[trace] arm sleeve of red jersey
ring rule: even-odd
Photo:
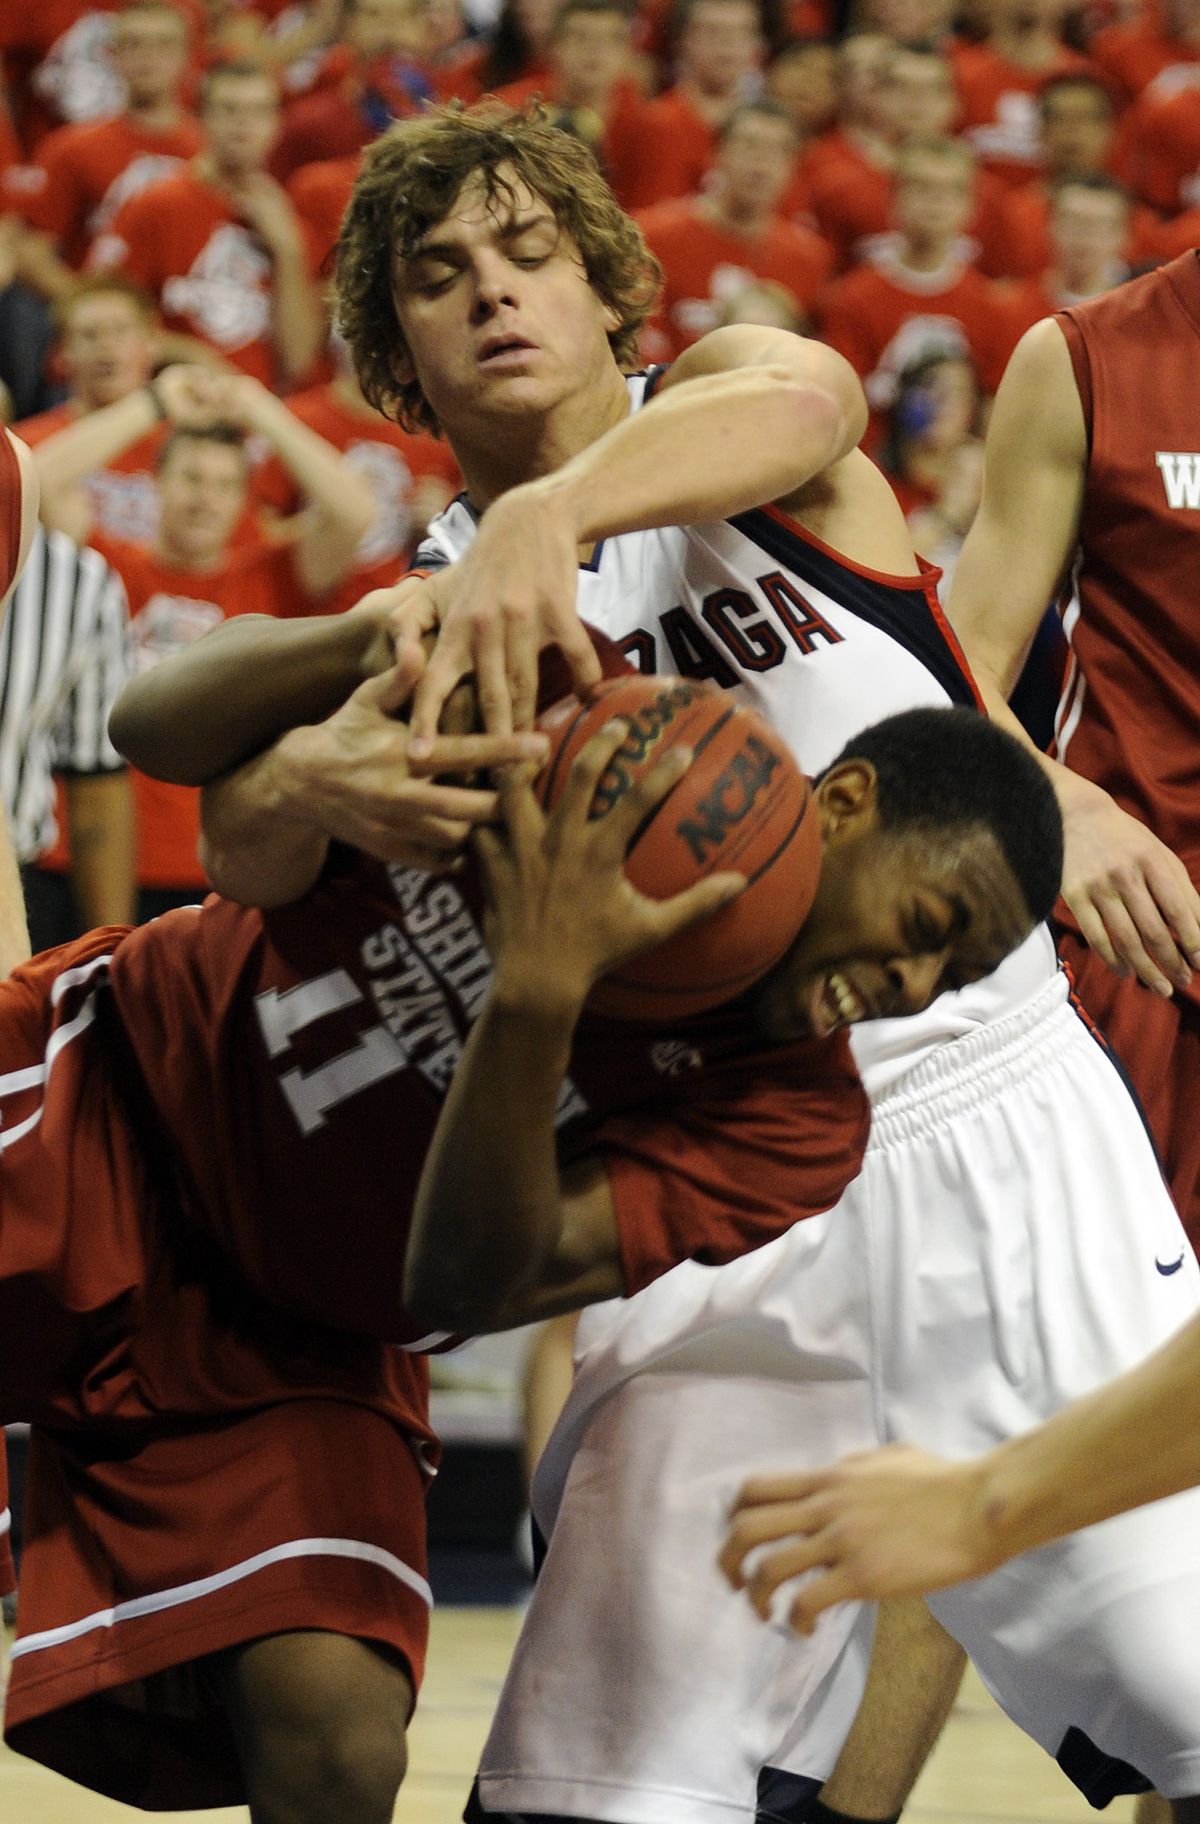
[[[704,1102],[681,1103],[660,1117],[618,1118],[604,1124],[594,1141],[608,1169],[617,1218],[624,1290],[628,1297],[685,1259],[720,1265],[777,1237],[798,1221],[832,1207],[860,1169],[869,1123],[868,1104],[859,1079],[848,1064],[817,1085],[799,1090],[757,1074],[742,1084],[718,1082]]]
[[[1093,394],[1090,362],[1084,338],[1075,320],[1069,312],[1063,312],[1056,315],[1055,320],[1062,331],[1067,344],[1075,380],[1083,411],[1089,450],[1091,446],[1093,415]]]
[[[10,438],[0,429],[0,601],[6,595],[13,582],[21,546],[22,518],[22,480],[17,455]]]

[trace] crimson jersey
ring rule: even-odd
[[[123,928],[98,931],[19,967],[0,988],[0,1333],[0,1422],[27,1418],[69,1430],[126,1424],[152,1428],[188,1416],[232,1415],[289,1399],[344,1397],[371,1405],[426,1438],[424,1367],[410,1354],[306,1327],[304,1335],[255,1300],[181,1223],[172,1172],[117,1013],[114,977],[129,934]],[[207,1035],[178,1021],[174,1041],[201,1047]]]
[[[1194,879],[1200,879],[1200,625],[1192,580],[1200,534],[1200,418],[1192,379],[1200,333],[1200,263],[1192,251],[1164,267],[1063,313],[1057,318],[1066,336],[1089,431],[1089,456],[1075,571],[1078,611],[1067,614],[1072,659],[1057,723],[1057,753],[1075,770],[1101,784],[1178,855]],[[1190,997],[1200,999],[1194,976]]]
[[[236,1262],[256,1290],[302,1317],[411,1344],[417,1336],[400,1303],[399,1273],[406,1216],[441,1105],[492,973],[471,888],[340,852],[312,893],[291,906],[260,913],[215,898],[135,930],[118,948],[111,967],[114,998],[156,1115],[178,1156],[187,1223]],[[832,1041],[765,1046],[740,1002],[665,1028],[583,1018],[557,1108],[563,1157],[598,1149],[607,1162],[619,1224],[624,1289],[631,1294],[683,1259],[725,1262],[831,1204],[859,1167],[868,1109],[846,1045]]]
[[[32,1416],[69,1424],[246,1407],[269,1397],[271,1374],[258,1343],[236,1346],[230,1336],[274,1337],[265,1309],[353,1337],[400,1344],[383,1366],[361,1349],[332,1350],[332,1364],[373,1365],[378,1397],[421,1431],[425,1412],[404,1352],[446,1339],[420,1335],[399,1302],[407,1214],[442,1101],[491,975],[474,906],[456,885],[340,851],[311,895],[265,914],[215,898],[134,929],[99,931],[21,967],[0,988],[0,1420]],[[584,1018],[557,1110],[563,1156],[602,1151],[615,1193],[625,1291],[634,1292],[684,1258],[723,1263],[832,1203],[859,1169],[868,1109],[844,1036],[771,1048],[755,1037],[744,1005],[735,1002],[704,1016],[658,1028]],[[292,1397],[312,1396],[312,1363],[303,1364]],[[242,1289],[255,1304],[254,1324],[238,1321]],[[176,1313],[166,1334],[158,1318],[164,1299]]]

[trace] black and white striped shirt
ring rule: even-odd
[[[108,715],[131,672],[129,620],[123,582],[98,551],[78,546],[64,534],[38,528],[24,573],[10,600],[0,634],[0,801],[6,809],[18,857],[25,862],[48,850],[57,837],[53,772],[92,774],[119,770],[124,764],[106,735]]]

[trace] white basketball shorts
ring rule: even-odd
[[[1200,1273],[1165,1191],[1139,1114],[1108,1054],[1069,1003],[1061,974],[1015,1012],[934,1052],[877,1100],[865,1168],[836,1209],[727,1268],[682,1270],[673,1319],[666,1302],[675,1273],[660,1281],[658,1348],[645,1294],[585,1352],[573,1394],[542,1464],[535,1506],[549,1530],[548,1553],[481,1764],[476,1804],[487,1813],[655,1824],[792,1824],[835,1760],[862,1693],[873,1619],[870,1605],[842,1605],[824,1615],[810,1640],[761,1622],[714,1568],[729,1505],[747,1474],[810,1464],[899,1437],[963,1457],[1019,1432],[1144,1356],[1200,1306]],[[1090,1529],[930,1601],[1006,1709],[1099,1805],[1144,1777],[1170,1797],[1200,1790],[1200,1490]]]

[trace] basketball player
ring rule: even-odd
[[[989,428],[981,507],[956,572],[950,610],[982,683],[990,714],[1016,727],[1005,702],[1038,611],[1070,571],[1075,593],[1066,621],[1073,659],[1060,709],[1051,772],[1067,824],[1066,925],[1059,943],[1085,1002],[1128,1069],[1157,1141],[1176,1203],[1191,1236],[1200,1233],[1200,980],[1200,697],[1200,650],[1188,576],[1196,553],[1200,427],[1189,387],[1174,384],[1172,373],[1190,374],[1200,327],[1200,260],[1192,250],[1163,268],[1034,326],[1017,347]]]
[[[978,1458],[958,1464],[900,1444],[825,1469],[750,1481],[741,1492],[720,1562],[734,1587],[745,1589],[764,1618],[780,1585],[814,1569],[787,1609],[792,1625],[809,1632],[821,1610],[841,1600],[917,1593],[986,1573],[1002,1562],[1070,1532],[1200,1483],[1200,1431],[1179,1416],[1192,1410],[1200,1380],[1200,1322],[1193,1320],[1143,1364],[1056,1414],[1044,1424]],[[797,1542],[768,1551],[759,1548],[794,1536]]]
[[[485,844],[492,965],[479,930],[477,894],[328,847],[306,790],[302,820],[258,796],[259,821],[277,831],[296,900],[266,914],[215,899],[131,931],[104,930],[17,968],[0,990],[3,1199],[0,1264],[0,1416],[33,1419],[21,1614],[6,1726],[14,1745],[98,1790],[155,1809],[249,1799],[255,1823],[388,1820],[404,1765],[404,1727],[419,1682],[427,1616],[422,1497],[431,1452],[420,1351],[446,1339],[417,1332],[400,1298],[406,1216],[448,1082],[454,1083],[418,1213],[411,1273],[421,1298],[465,1304],[446,1266],[444,1198],[459,1206],[444,1163],[481,1173],[489,1194],[474,1196],[489,1271],[472,1307],[480,1323],[507,1324],[642,1285],[690,1252],[719,1262],[835,1198],[862,1156],[867,1110],[842,1034],[801,1041],[790,1036],[826,1018],[829,925],[840,933],[840,1020],[887,992],[904,1007],[927,1001],[944,975],[990,967],[1054,896],[1060,835],[1051,791],[1020,747],[978,719],[932,716],[876,731],[867,756],[832,767],[817,791],[828,857],[797,944],[757,1002],[688,1021],[680,1071],[653,1029],[593,1020],[569,1043],[589,983],[612,963],[716,904],[740,880],[717,876],[663,904],[631,893],[621,866],[626,843],[687,762],[669,755],[603,820],[588,819],[593,787],[627,731],[609,727],[587,746],[544,829],[526,778],[502,786],[508,838]],[[369,682],[306,743],[329,762],[372,714],[390,731],[395,675]],[[433,775],[542,750],[541,737],[444,736],[429,764]],[[974,792],[973,808],[930,825],[929,769]],[[266,777],[254,763],[208,794],[211,819],[232,795],[242,815]],[[524,1118],[496,1124],[498,1075],[521,1087]],[[307,820],[307,879],[300,879],[292,825]],[[1018,771],[996,783],[996,742]],[[464,1030],[486,998],[460,1070]],[[900,791],[897,753],[916,783]]]
[[[836,1210],[716,1275],[686,1268],[624,1308],[584,1316],[576,1389],[544,1459],[535,1506],[551,1533],[548,1557],[485,1756],[478,1799],[485,1811],[615,1821],[808,1816],[858,1702],[872,1616],[843,1606],[803,1642],[763,1629],[721,1583],[713,1562],[735,1490],[751,1471],[903,1435],[960,1455],[1026,1428],[1144,1355],[1195,1310],[1199,1281],[1137,1115],[1104,1048],[1074,1011],[1043,930],[982,987],[939,1000],[923,1021],[873,1028],[857,1046],[875,1108],[865,1171]],[[491,726],[528,720],[538,643],[557,639],[587,679],[573,603],[643,663],[712,677],[766,708],[808,769],[819,768],[866,712],[973,697],[885,483],[853,447],[866,419],[860,390],[829,350],[760,328],[720,331],[685,354],[665,378],[621,376],[651,281],[642,252],[584,162],[515,119],[409,123],[372,149],[348,216],[339,256],[340,316],[368,397],[447,433],[468,491],[433,527],[424,561],[446,567],[406,595],[412,627],[439,620],[442,637],[414,706],[414,752],[432,735],[441,699],[472,665]],[[1155,1780],[1185,1815],[1200,1781],[1194,1497],[1144,1511],[935,1603],[1006,1706],[1096,1802]],[[877,1747],[873,1792],[824,1807],[876,1818],[898,1808],[911,1773],[888,1738]]]

